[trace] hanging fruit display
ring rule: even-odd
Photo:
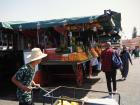
[[[95,50],[100,57],[101,54],[101,50],[102,52],[101,47],[100,49],[97,45],[95,48]]]
[[[95,57],[99,57],[98,53],[96,52],[95,48],[91,48],[91,52],[94,58]]]

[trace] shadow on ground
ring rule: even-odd
[[[118,79],[115,81],[119,82],[126,81],[123,79]]]

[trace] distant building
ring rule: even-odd
[[[122,45],[126,45],[124,46],[131,48],[135,48],[135,46],[139,46],[140,48],[140,36],[135,37],[137,38],[130,39],[122,40]]]

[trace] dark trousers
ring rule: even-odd
[[[108,92],[110,92],[110,95],[111,93],[112,92],[117,90],[116,89],[116,75],[117,71],[115,70],[111,70],[113,71],[105,72],[107,84]],[[113,91],[112,90],[111,82],[112,84],[113,82]]]
[[[23,103],[19,102],[19,105],[34,105],[34,103],[30,102],[25,102]]]
[[[126,69],[122,69],[121,72],[122,77],[126,78],[128,74],[128,70]]]
[[[126,78],[128,74],[129,70],[129,62],[124,62],[123,65],[124,63],[123,68],[122,70],[121,68],[121,71],[122,77]]]

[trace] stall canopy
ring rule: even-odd
[[[90,19],[95,20],[97,19],[97,16],[91,16],[89,17],[80,17],[70,18],[56,19],[43,21],[31,22],[29,22],[21,24],[12,24],[12,27],[15,29],[19,29],[19,26],[22,25],[22,29],[24,30],[29,29],[37,29],[37,25],[39,24],[39,27],[42,28],[47,28],[52,27],[61,26],[69,24],[69,25],[74,24],[81,24],[88,23],[92,20]]]
[[[87,24],[89,23],[89,24],[95,21],[99,22],[102,26],[104,29],[105,30],[112,30],[112,29],[118,32],[121,30],[121,15],[120,13],[109,10],[109,12],[107,12],[102,15],[94,16],[78,17],[70,18],[56,19],[43,21],[29,22],[15,24],[11,24],[12,28],[16,30],[18,30],[20,26],[21,28],[22,26],[22,30],[27,30],[40,28],[44,29],[43,28],[54,27],[58,26],[71,25],[83,24]]]

